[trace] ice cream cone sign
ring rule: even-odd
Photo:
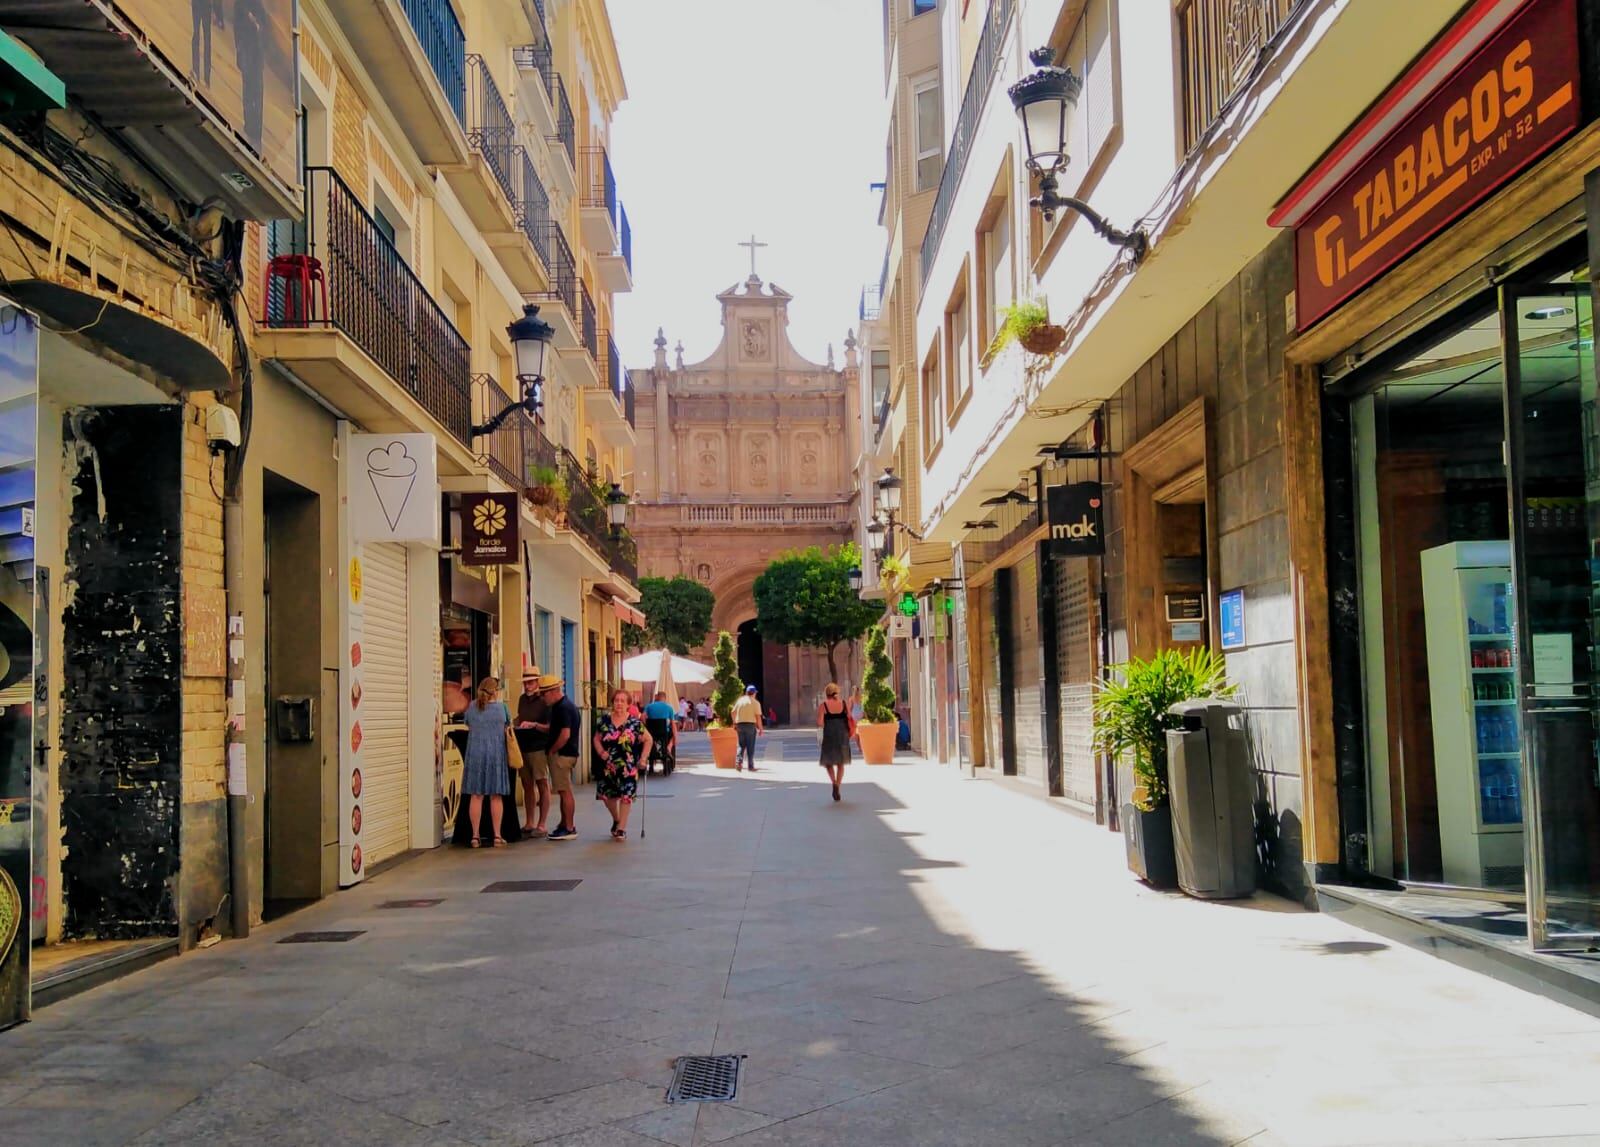
[[[405,443],[394,440],[385,447],[373,448],[367,453],[367,475],[376,496],[380,508],[391,531],[397,528],[416,482],[418,466],[416,460],[410,456]]]

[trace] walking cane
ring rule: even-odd
[[[647,797],[648,779],[651,771],[647,760],[647,766],[643,781],[640,799],[641,803],[640,818],[640,838],[642,842],[645,838],[645,818],[647,807]]]

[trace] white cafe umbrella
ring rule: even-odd
[[[665,691],[668,695],[667,700],[676,709],[679,703],[676,686],[680,683],[706,683],[713,679],[713,671],[711,667],[684,657],[677,656],[664,649],[645,652],[624,660],[622,668],[624,679],[642,684],[653,683],[656,691]]]

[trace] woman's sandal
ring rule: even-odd
[[[619,828],[614,828],[611,834],[613,839],[619,841],[627,839],[627,831]]]
[[[473,837],[470,841],[469,847],[474,849],[481,848],[481,842],[479,838]]]
[[[497,836],[493,840],[493,848],[501,848],[508,847],[508,842],[502,837]]]

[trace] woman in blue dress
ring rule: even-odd
[[[639,762],[648,758],[654,740],[639,718],[631,714],[632,696],[628,690],[618,689],[612,693],[609,711],[599,715],[593,740],[597,767],[596,798],[604,802],[613,819],[611,834],[614,840],[626,840],[628,816],[636,793]]]
[[[484,796],[488,796],[492,822],[494,847],[505,847],[507,843],[502,834],[503,798],[511,793],[506,731],[512,725],[507,707],[498,698],[498,683],[494,677],[485,677],[479,683],[474,702],[462,713],[468,729],[462,791],[470,796],[468,813],[471,848],[480,847],[482,836],[482,809]]]

